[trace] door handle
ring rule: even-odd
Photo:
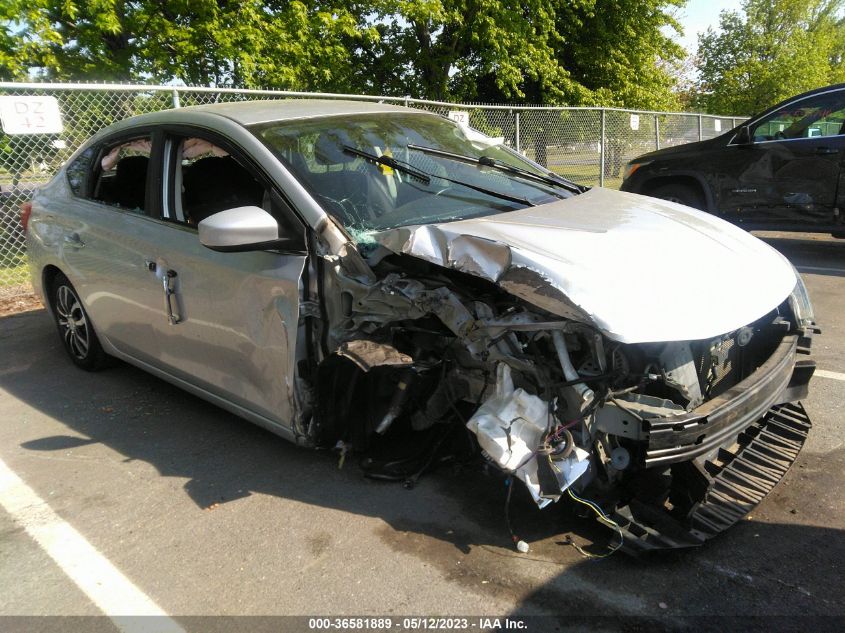
[[[63,240],[66,245],[75,248],[81,248],[85,245],[78,233],[74,232],[75,233],[68,234],[64,236]]]
[[[175,282],[177,275],[176,270],[168,269],[162,277],[162,281],[164,296],[165,311],[168,317],[168,321],[172,326],[181,322],[181,316],[173,311],[173,296],[175,293]]]
[[[816,154],[824,155],[837,154],[840,150],[835,148],[825,147],[818,147],[815,151]]]

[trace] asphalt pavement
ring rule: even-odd
[[[764,234],[766,241],[789,257],[804,274],[823,333],[814,340],[814,358],[825,375],[814,378],[805,406],[815,426],[794,468],[749,518],[700,548],[633,559],[621,554],[598,560],[586,559],[564,541],[567,534],[596,553],[614,536],[592,520],[577,518],[568,506],[540,511],[518,490],[512,509],[515,528],[532,548],[522,555],[511,546],[503,516],[505,492],[500,479],[474,470],[445,468],[423,478],[415,489],[365,479],[354,461],[339,469],[336,454],[302,449],[124,363],[95,374],[78,371],[66,358],[44,309],[0,317],[0,459],[7,469],[5,483],[19,492],[15,517],[0,506],[0,616],[99,616],[122,590],[141,604],[155,606],[185,630],[208,630],[213,624],[184,616],[258,615],[555,616],[539,628],[565,630],[572,621],[589,630],[701,628],[718,617],[759,616],[773,629],[806,630],[807,616],[822,616],[821,624],[841,629],[845,619],[845,425],[845,241],[823,236]],[[5,618],[0,627],[36,629],[40,620]],[[74,537],[57,541],[50,530],[69,530]],[[90,574],[84,561],[96,561],[106,571]],[[82,622],[100,622],[106,631],[122,625],[103,619]]]

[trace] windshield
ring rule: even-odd
[[[253,129],[258,136],[310,190],[316,199],[355,236],[405,225],[443,222],[510,211],[573,196],[578,189],[501,144],[501,139],[492,139],[441,117],[428,114],[383,113],[269,123]]]

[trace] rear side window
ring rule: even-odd
[[[90,147],[85,150],[74,160],[67,166],[66,173],[69,185],[74,195],[85,197],[87,189],[86,190],[87,177],[91,170],[92,162],[96,152],[95,147]]]
[[[144,136],[107,147],[101,154],[100,160],[94,171],[96,175],[91,198],[108,205],[144,214],[147,176],[152,143],[149,136]]]

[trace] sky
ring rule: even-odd
[[[688,0],[686,7],[679,10],[677,17],[684,29],[684,36],[677,39],[679,43],[691,53],[695,52],[698,39],[698,33],[706,31],[708,26],[718,27],[719,14],[722,10],[729,9],[740,10],[740,0]]]

